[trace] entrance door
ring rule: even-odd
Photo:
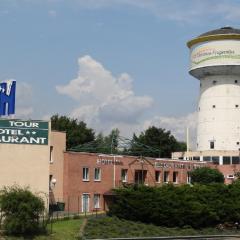
[[[145,182],[146,174],[147,176],[147,171],[145,170],[135,170],[135,184],[144,184]]]
[[[89,212],[89,203],[90,195],[88,194],[83,194],[82,197],[82,212]]]

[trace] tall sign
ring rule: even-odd
[[[44,121],[34,121],[12,120],[0,119],[0,144],[23,144],[44,145],[48,145],[48,130],[49,126],[48,122]]]
[[[16,86],[16,81],[10,80],[9,81],[3,82],[0,83],[0,116],[7,115],[15,114],[15,104]]]

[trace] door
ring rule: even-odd
[[[147,171],[145,170],[135,170],[135,184],[144,184],[145,182],[146,177],[147,173]]]
[[[82,197],[82,212],[89,212],[89,203],[90,195],[88,194],[83,194]]]

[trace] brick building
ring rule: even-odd
[[[206,162],[193,161],[147,158],[142,158],[130,156],[111,155],[76,152],[64,152],[64,162],[62,171],[63,173],[63,196],[58,196],[55,192],[54,197],[54,201],[61,201],[65,202],[65,210],[73,212],[88,212],[96,209],[100,210],[106,210],[108,206],[108,202],[111,197],[111,190],[127,184],[144,184],[150,186],[158,186],[164,183],[182,184],[190,182],[189,172],[194,169],[199,167],[206,166]],[[56,176],[52,173],[54,178]]]

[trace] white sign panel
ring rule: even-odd
[[[219,40],[217,41],[213,41],[201,43],[197,45],[195,45],[191,48],[190,59],[190,70],[191,70],[202,67],[210,66],[231,65],[240,65],[240,41],[238,40]]]

